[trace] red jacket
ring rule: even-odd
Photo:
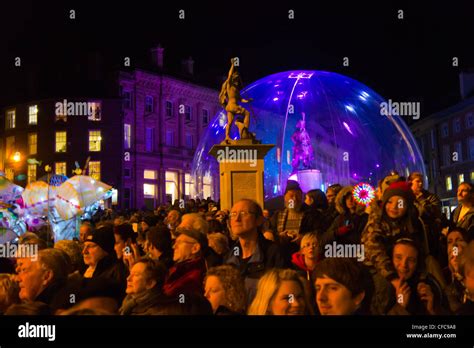
[[[204,259],[201,257],[196,259],[180,262],[171,267],[167,278],[163,287],[163,292],[169,296],[176,296],[189,294],[190,295],[203,294],[203,282],[206,271],[206,267]]]

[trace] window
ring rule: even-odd
[[[67,150],[67,135],[66,131],[57,131],[56,133],[55,142],[56,140],[55,147],[55,151],[58,152],[66,152]]]
[[[184,112],[185,116],[185,120],[187,121],[191,121],[192,119],[192,108],[190,106],[186,105],[185,106]]]
[[[191,190],[193,183],[192,177],[190,173],[185,173],[185,196],[189,197],[191,194]]]
[[[211,197],[212,187],[212,177],[209,175],[207,175],[203,177],[203,198]]]
[[[192,149],[193,147],[193,135],[188,133],[186,135],[186,146],[188,149]]]
[[[129,91],[123,91],[122,97],[123,99],[123,107],[127,109],[131,109],[133,107],[132,102],[132,93]]]
[[[149,170],[145,169],[144,172],[144,179],[152,179],[152,180],[156,179],[156,171],[154,170]]]
[[[154,142],[155,136],[154,138],[155,132],[155,128],[146,127],[145,140],[145,150],[146,152],[150,152],[154,151]]]
[[[449,136],[449,127],[448,123],[444,123],[442,126],[442,136],[443,138]]]
[[[55,165],[55,174],[58,175],[67,175],[67,171],[66,162],[56,162]]]
[[[152,184],[148,184],[147,183],[143,184],[144,197],[147,198],[154,198],[155,196],[155,191],[156,185]]]
[[[101,103],[99,102],[89,102],[89,113],[88,120],[93,121],[100,121],[101,119]]]
[[[6,120],[6,128],[9,129],[15,128],[16,122],[16,110],[9,110],[7,111]]]
[[[6,138],[6,158],[10,158],[13,153],[15,144],[15,138],[14,136],[10,136]]]
[[[153,113],[154,107],[154,101],[152,96],[146,95],[145,100],[145,112],[148,113]]]
[[[452,189],[452,180],[451,176],[447,176],[446,179],[446,189],[447,191],[451,191]]]
[[[463,161],[462,150],[462,143],[460,142],[456,142],[454,147],[455,155],[457,155],[457,160],[458,162],[462,162]]]
[[[459,133],[461,130],[461,122],[460,118],[458,118],[454,120],[454,131],[455,133]]]
[[[474,171],[471,171],[470,176],[470,181],[473,182],[474,182]]]
[[[29,133],[28,136],[28,146],[29,152],[28,150],[29,155],[35,155],[37,152],[37,133]]]
[[[202,122],[204,126],[207,126],[209,122],[209,110],[206,109],[202,109]]]
[[[32,182],[36,181],[36,164],[28,164],[27,175],[27,183],[29,184]]]
[[[470,128],[474,127],[474,113],[471,112],[466,115],[466,128]]]
[[[172,117],[173,115],[173,103],[170,101],[166,101],[165,112],[166,117]]]
[[[166,133],[166,145],[169,146],[174,146],[174,131],[170,130],[167,130]]]
[[[94,152],[102,151],[101,150],[101,141],[102,139],[100,130],[90,130],[89,133],[89,151]]]
[[[130,149],[131,147],[131,125],[129,124],[124,124],[124,148],[126,149]]]
[[[443,164],[446,166],[450,164],[450,156],[449,145],[443,145]]]
[[[458,185],[464,182],[464,174],[459,174],[458,177]]]
[[[468,140],[468,146],[469,158],[470,160],[474,160],[474,137],[470,137]]]
[[[96,180],[100,181],[101,179],[101,165],[100,161],[90,161],[89,164],[89,176],[90,176]]]
[[[29,124],[32,125],[36,125],[37,123],[38,108],[37,105],[31,105],[33,106],[29,106]]]
[[[166,185],[166,193],[167,197],[171,198],[171,202],[174,202],[176,198],[177,200],[178,194],[178,173],[176,172],[170,171],[166,171],[165,173]]]

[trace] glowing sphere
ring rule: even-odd
[[[370,185],[365,183],[361,183],[354,186],[353,192],[353,196],[357,203],[368,206],[375,198],[375,192],[374,188]]]
[[[355,185],[363,181],[376,187],[378,180],[387,175],[391,170],[395,170],[401,175],[408,176],[409,172],[418,171],[425,175],[425,170],[422,157],[410,131],[402,119],[395,114],[385,115],[382,109],[384,99],[362,83],[340,74],[321,71],[289,71],[270,75],[247,86],[241,93],[244,99],[253,98],[251,104],[241,104],[251,112],[250,129],[262,143],[276,145],[265,157],[265,169],[264,180],[265,200],[283,194],[288,177],[305,182],[302,186],[325,190],[330,184]],[[217,200],[219,196],[218,161],[208,153],[211,147],[223,141],[227,117],[226,112],[222,109],[214,117],[200,141],[193,162],[192,174],[195,185],[194,194],[205,197],[210,195]],[[295,146],[293,135],[301,132],[303,117],[305,129],[310,138],[311,154],[304,162]],[[236,138],[238,134],[237,126],[233,126],[231,137]],[[313,182],[309,178],[312,172],[321,174]]]

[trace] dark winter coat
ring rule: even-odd
[[[164,302],[165,304],[167,299],[163,293],[155,289],[151,289],[137,295],[127,295],[125,298],[119,311],[120,315],[154,315],[158,313],[161,305],[162,306]]]
[[[461,220],[459,220],[459,216],[461,211],[462,205],[460,204],[455,208],[451,214],[451,225],[453,226],[460,227],[467,231],[468,235],[470,239],[474,238],[474,207],[471,207]]]

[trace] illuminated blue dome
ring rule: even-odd
[[[381,103],[386,101],[371,89],[357,81],[339,74],[321,71],[289,71],[271,75],[254,82],[241,92],[243,98],[253,98],[252,104],[242,104],[251,111],[250,129],[263,144],[272,144],[276,146],[265,156],[265,173],[264,178],[265,200],[283,194],[288,177],[299,180],[304,190],[318,188],[325,190],[327,186],[336,183],[344,185],[366,182],[376,186],[378,180],[394,170],[405,176],[414,171],[425,173],[423,161],[419,150],[408,128],[398,115],[385,116],[381,114]],[[209,194],[214,198],[219,198],[218,167],[217,159],[208,154],[211,147],[223,141],[227,117],[223,108],[213,119],[198,145],[193,162],[193,178],[196,184],[195,193],[205,197]],[[301,128],[304,113],[305,128],[309,141],[305,148],[307,154],[310,149],[310,156],[306,156],[306,161],[295,159],[299,155],[293,137]],[[231,132],[232,138],[236,138],[238,133],[236,125]]]

